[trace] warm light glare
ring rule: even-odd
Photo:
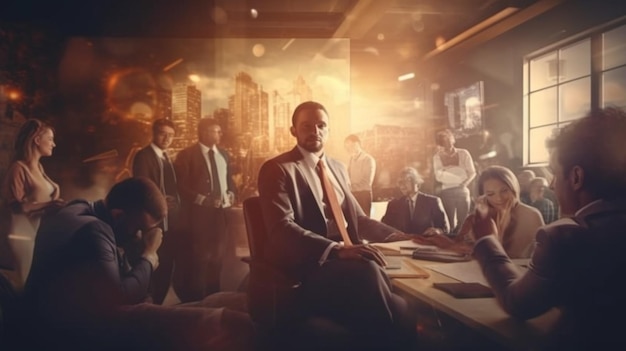
[[[441,36],[438,36],[435,41],[435,44],[437,48],[441,48],[446,42],[445,38]]]
[[[258,11],[256,9],[252,8],[250,11],[250,16],[255,19],[258,17]]]
[[[200,77],[196,74],[192,74],[187,77],[191,80],[191,81],[196,82],[196,83],[200,81]]]
[[[163,68],[163,71],[166,72],[179,64],[184,60],[181,58],[178,59],[169,64]]]
[[[486,19],[461,33],[450,40],[446,40],[441,37],[437,37],[436,42],[436,49],[427,54],[424,58],[427,59],[458,44],[479,33],[517,12],[520,8],[512,7],[508,7]],[[439,38],[444,39],[441,43]]]
[[[377,38],[379,41],[383,41],[385,39],[385,35],[382,33],[378,33]]]
[[[8,93],[8,96],[10,100],[19,100],[21,96],[19,92],[17,91],[12,91]]]
[[[284,46],[283,44],[282,51],[285,51],[295,40],[295,38],[291,38]]]
[[[409,73],[402,75],[398,77],[398,81],[405,81],[411,79],[412,79],[416,76],[415,75],[412,71],[411,73]]]

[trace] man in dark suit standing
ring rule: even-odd
[[[350,191],[347,171],[341,163],[324,154],[324,145],[327,140],[329,131],[329,119],[326,109],[320,103],[309,101],[299,105],[293,113],[291,133],[297,140],[297,147],[268,161],[262,167],[259,174],[259,192],[268,239],[265,255],[269,263],[290,277],[302,283],[299,303],[304,309],[305,316],[320,316],[328,318],[344,326],[356,334],[362,345],[376,349],[391,349],[395,346],[408,346],[415,328],[407,312],[406,303],[402,298],[391,292],[391,286],[383,267],[386,262],[378,250],[362,242],[362,237],[371,240],[382,241],[395,233],[395,229],[366,216]]]
[[[205,118],[198,123],[198,134],[199,142],[179,152],[175,162],[175,167],[178,180],[178,188],[181,199],[181,220],[183,228],[180,243],[181,253],[177,260],[177,266],[174,279],[175,290],[182,302],[199,300],[210,294],[220,291],[220,274],[226,241],[227,227],[225,210],[233,204],[235,197],[235,187],[230,170],[228,153],[217,146],[221,140],[222,129],[215,119]]]
[[[158,269],[153,274],[150,286],[150,294],[154,303],[162,304],[169,289],[174,268],[175,233],[176,221],[180,202],[177,189],[175,172],[167,151],[175,135],[175,127],[172,121],[164,119],[159,119],[153,122],[152,131],[152,142],[137,152],[133,160],[133,176],[137,177],[141,176],[151,179],[159,188],[167,200],[168,214],[160,225],[163,231],[163,242],[159,249],[160,264]]]
[[[544,348],[548,350],[626,350],[626,339],[623,335],[626,310],[626,284],[624,278],[626,267],[626,236],[624,232],[626,225],[626,152],[623,147],[626,133],[626,111],[614,108],[593,111],[587,116],[564,126],[556,136],[548,141],[550,152],[550,166],[554,174],[551,185],[560,203],[561,219],[539,228],[536,234],[536,247],[526,272],[522,273],[507,255],[497,237],[496,225],[489,215],[487,205],[479,199],[473,229],[476,240],[473,253],[504,310],[519,319],[529,319],[540,315],[555,307],[561,310],[560,320]]]
[[[423,182],[423,180],[415,168],[409,167],[405,167],[400,173],[398,180],[398,186],[403,195],[390,201],[387,206],[386,212],[381,221],[405,233],[408,233],[405,239],[411,239],[414,234],[427,236],[445,234],[449,233],[449,223],[440,198],[419,192],[419,187]]]

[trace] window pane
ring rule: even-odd
[[[626,42],[623,40],[626,36],[626,25],[625,25],[607,32],[603,34],[603,70],[609,69],[621,65],[626,64]]]
[[[586,39],[561,50],[559,57],[559,81],[566,81],[585,76],[590,75],[591,68],[590,57],[591,59],[590,46],[590,40]]]
[[[557,88],[555,87],[546,89],[530,94],[530,108],[529,123],[530,127],[540,126],[557,122]]]
[[[556,128],[555,124],[550,126],[540,127],[539,128],[531,129],[529,133],[529,163],[547,163],[549,160],[549,155],[548,151],[546,147],[546,142]]]
[[[623,67],[604,72],[602,76],[602,106],[604,107],[612,105],[626,108],[626,67]]]
[[[533,91],[547,87],[556,83],[556,79],[558,75],[556,72],[557,70],[557,56],[555,51],[546,55],[530,60],[530,89]]]
[[[559,86],[559,121],[566,121],[580,118],[588,113],[591,105],[590,78],[585,78],[570,82]]]

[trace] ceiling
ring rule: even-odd
[[[106,1],[62,0],[54,1],[32,0],[15,0],[6,5],[0,16],[0,20],[34,21],[53,26],[64,34],[77,35],[188,37],[283,38],[351,38],[351,53],[356,56],[362,54],[389,55],[393,62],[419,58],[430,58],[443,51],[470,41],[480,42],[498,35],[566,0],[221,0],[189,1],[155,0],[112,0]]]

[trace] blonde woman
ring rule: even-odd
[[[495,222],[498,230],[498,237],[509,257],[514,258],[529,258],[534,250],[534,235],[539,227],[544,225],[541,213],[536,209],[521,202],[519,197],[520,187],[516,177],[508,168],[497,166],[490,166],[481,173],[477,181],[479,197],[478,201],[487,204],[491,216]],[[463,224],[457,239],[469,242],[473,242],[472,226],[474,221],[474,214],[471,214]]]
[[[490,215],[496,224],[498,239],[502,244],[507,254],[512,258],[529,258],[534,250],[534,235],[539,227],[543,226],[544,222],[541,213],[536,209],[521,202],[519,198],[520,188],[516,177],[508,168],[497,166],[489,166],[480,175],[477,182],[479,195],[478,203],[487,205]],[[435,245],[443,248],[466,253],[471,252],[475,241],[472,229],[475,214],[470,214],[463,223],[457,235],[453,237],[438,235],[423,237],[416,237],[412,239],[421,244]]]
[[[9,228],[8,240],[14,257],[15,269],[19,276],[20,284],[25,281],[29,271],[32,259],[35,237],[41,217],[47,212],[57,209],[63,205],[64,201],[60,199],[60,190],[58,185],[47,176],[40,162],[41,157],[51,156],[55,145],[53,128],[37,119],[29,119],[21,126],[15,141],[15,153],[13,161],[7,172],[2,189],[11,220]]]

